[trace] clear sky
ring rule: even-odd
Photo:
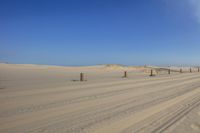
[[[64,65],[84,65],[107,64],[142,65],[200,65],[200,0],[0,0],[0,62],[39,64]]]

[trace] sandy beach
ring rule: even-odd
[[[192,72],[188,72],[188,68],[183,68],[183,73],[178,72],[180,68],[172,67],[173,71],[169,75],[167,70],[154,67],[153,71],[157,76],[149,77],[151,67],[128,67],[116,65],[103,65],[79,67],[49,66],[45,65],[11,64],[0,63],[0,133],[7,133],[60,133],[200,133],[200,74],[195,67]],[[84,73],[84,82],[78,81],[80,72]],[[125,70],[127,73],[127,78],[122,78]]]

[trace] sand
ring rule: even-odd
[[[179,74],[178,67],[169,75],[166,69],[155,67],[128,67],[116,65],[105,65],[78,67],[65,67],[57,66],[18,64],[6,64],[0,63],[0,133],[22,133],[26,132],[35,133],[86,133],[200,133],[200,73],[194,68],[192,73],[188,72],[188,68],[183,69],[185,73]],[[79,74],[83,71],[85,78],[84,82],[79,82]],[[152,68],[157,75],[153,77],[149,77],[149,73]],[[125,70],[129,78],[122,78]]]

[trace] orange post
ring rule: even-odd
[[[80,73],[80,81],[84,81],[84,74],[82,73]]]
[[[127,78],[127,71],[124,71],[124,78]]]
[[[151,72],[150,76],[153,76],[153,70],[151,68]]]

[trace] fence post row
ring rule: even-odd
[[[84,73],[80,73],[80,81],[84,81]],[[123,78],[127,78],[127,71],[124,71],[124,75]],[[150,76],[154,76],[153,73],[153,69],[151,69],[151,71]],[[168,69],[168,74],[171,74],[171,69]],[[180,70],[180,73],[183,73],[182,67]],[[189,69],[190,73],[192,73],[192,68]],[[198,72],[200,72],[200,67],[196,68],[198,69]]]

